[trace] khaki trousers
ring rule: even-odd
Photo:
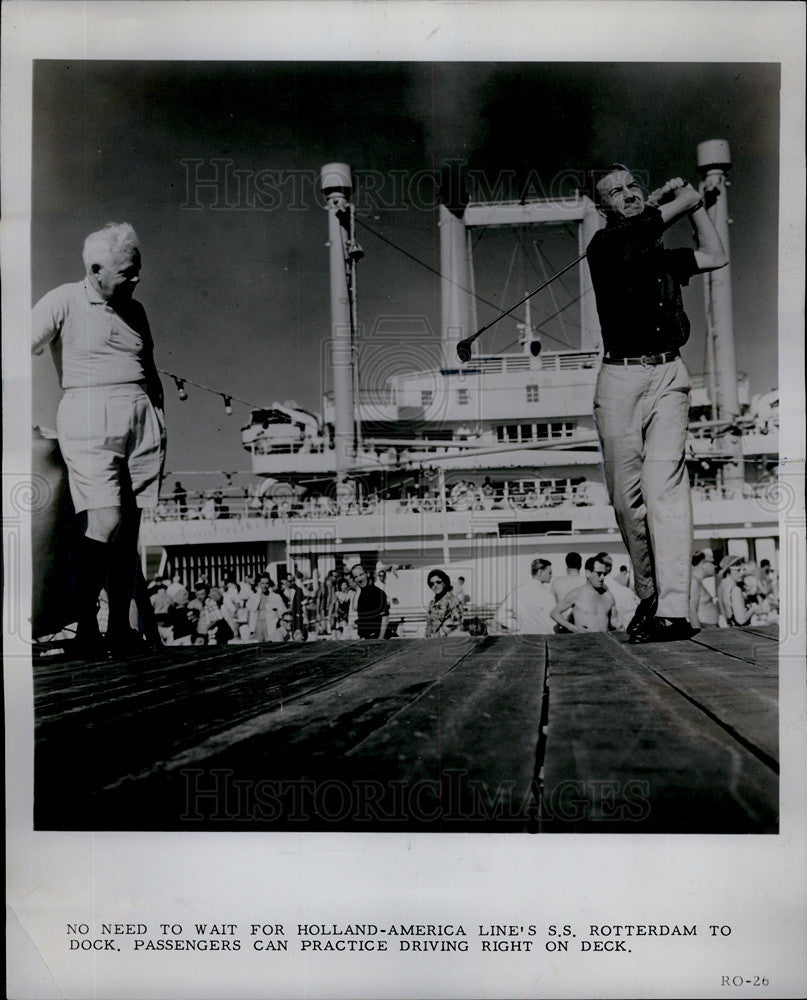
[[[687,618],[692,548],[692,511],[689,481],[684,459],[690,390],[689,375],[682,361],[677,359],[657,366],[603,364],[597,380],[594,401],[594,416],[601,441],[606,481],[620,531],[633,566],[637,595],[642,598],[658,593],[658,616]]]

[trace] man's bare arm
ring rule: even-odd
[[[700,271],[709,271],[718,269],[728,264],[728,257],[719,235],[703,204],[690,213],[690,219],[696,236],[697,246],[694,251],[697,264]]]
[[[681,178],[673,178],[657,189],[648,196],[647,204],[658,207],[666,229],[684,215],[694,210],[701,200],[699,192]]]
[[[700,587],[700,580],[691,585],[689,603],[689,620],[691,625],[698,629],[700,626],[697,610],[698,610]]]
[[[666,229],[685,214],[690,216],[697,242],[694,253],[700,272],[718,269],[728,264],[728,257],[719,235],[703,204],[702,195],[690,184],[679,178],[674,178],[648,196],[647,203],[658,207]]]

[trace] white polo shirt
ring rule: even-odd
[[[139,302],[131,300],[116,309],[109,305],[86,279],[80,282],[62,285],[47,293],[34,307],[32,315],[32,353],[41,354],[46,343],[50,345],[63,389],[141,382],[149,377],[143,358],[151,359],[153,344],[145,310]]]

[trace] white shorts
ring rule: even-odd
[[[156,506],[165,454],[166,436],[164,416],[152,403],[141,384],[125,384],[65,390],[57,411],[57,428],[59,444],[68,469],[70,490],[76,512],[121,505],[122,485],[127,492],[129,481],[138,507]]]

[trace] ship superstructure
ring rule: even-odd
[[[223,565],[246,567],[273,562],[317,576],[360,560],[368,566],[449,567],[464,575],[480,607],[497,602],[506,589],[523,578],[527,561],[541,553],[562,566],[562,556],[572,548],[585,556],[603,550],[626,559],[605,488],[591,406],[602,348],[593,293],[586,263],[579,266],[579,350],[545,350],[526,301],[517,350],[500,353],[480,351],[462,364],[456,348],[477,326],[472,234],[485,227],[574,225],[581,253],[602,220],[588,196],[492,203],[453,198],[440,205],[441,330],[438,337],[404,326],[365,345],[358,336],[355,267],[363,252],[356,242],[350,167],[329,163],[322,171],[322,187],[327,201],[332,314],[331,365],[333,386],[317,415],[288,400],[254,411],[241,436],[261,485],[222,521],[171,517],[144,522],[144,543],[162,547],[168,562],[190,573]],[[734,372],[726,277],[705,281],[708,373],[694,378],[687,456],[693,488],[696,544],[776,560],[778,525],[772,490],[778,462],[778,393],[751,398],[746,378]],[[394,372],[377,385],[372,354],[409,337],[417,340],[419,365]],[[722,141],[701,144],[698,151],[702,174],[729,169],[728,146]],[[721,214],[715,221],[728,243],[724,187]]]

